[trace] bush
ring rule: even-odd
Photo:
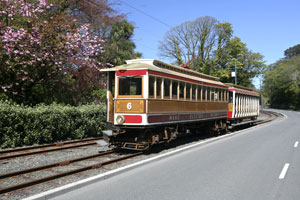
[[[79,106],[78,107],[53,104],[49,106],[43,105],[32,107],[20,105],[16,105],[6,102],[0,102],[0,147],[3,148],[14,147],[26,145],[41,144],[73,139],[79,139],[89,137],[102,136],[102,130],[105,129],[106,123],[106,109],[104,104],[94,104]]]

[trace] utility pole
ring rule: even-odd
[[[237,85],[237,73],[236,62],[236,58],[235,60],[235,85]]]
[[[237,66],[236,61],[238,59],[234,58],[233,58],[235,62],[234,65],[234,72],[231,72],[231,76],[234,77],[235,77],[235,85],[237,85],[237,68],[236,64]],[[232,69],[232,68],[231,67],[231,69]]]

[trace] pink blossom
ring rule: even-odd
[[[0,15],[9,15],[10,24],[14,24],[14,26],[8,26],[0,22],[0,45],[2,48],[2,54],[6,54],[9,60],[3,60],[4,67],[11,69],[14,69],[9,72],[14,72],[16,78],[15,85],[19,85],[18,81],[22,80],[24,82],[31,82],[35,81],[27,77],[36,77],[29,73],[39,73],[40,67],[49,68],[49,73],[54,74],[61,70],[65,71],[63,74],[68,74],[65,70],[68,70],[72,65],[73,60],[81,60],[82,64],[95,69],[99,69],[102,64],[98,62],[97,56],[103,53],[103,40],[93,35],[89,31],[89,24],[84,24],[75,30],[69,25],[60,25],[63,30],[67,32],[58,32],[58,37],[66,39],[59,43],[60,48],[54,51],[54,48],[48,44],[48,38],[44,38],[43,30],[49,21],[47,19],[51,20],[55,19],[51,16],[49,18],[46,14],[47,9],[55,5],[52,4],[48,5],[47,0],[37,0],[36,3],[30,3],[24,0],[0,0],[1,5],[4,9],[0,11]],[[26,24],[14,23],[15,19],[25,18],[26,22],[30,23],[30,29]],[[14,92],[11,83],[4,83],[9,86],[7,87],[2,86],[2,90],[10,89],[9,92]],[[46,19],[42,21],[36,19]],[[76,22],[75,18],[72,22]],[[56,68],[52,66],[56,64]],[[23,75],[28,76],[23,78]],[[19,68],[20,64],[23,65]]]

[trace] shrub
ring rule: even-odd
[[[49,143],[72,139],[79,139],[89,137],[102,136],[102,130],[105,129],[106,123],[106,109],[104,104],[93,104],[74,107],[75,106],[68,106],[53,104],[48,106],[44,105],[40,105],[33,107],[12,104],[7,102],[0,102],[0,147],[3,148],[14,147],[26,145]]]

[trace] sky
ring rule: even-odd
[[[120,4],[115,8],[122,13],[127,14],[127,20],[134,24],[135,28],[134,32],[133,40],[136,45],[136,51],[143,53],[142,58],[161,60],[168,63],[168,60],[160,57],[158,49],[159,43],[171,28],[177,26],[186,21],[191,21],[204,16],[210,16],[215,18],[220,22],[227,22],[231,23],[234,31],[233,35],[239,37],[247,46],[249,50],[262,54],[266,64],[272,64],[284,57],[284,50],[295,45],[300,44],[300,1],[298,0],[209,0],[116,0]]]

